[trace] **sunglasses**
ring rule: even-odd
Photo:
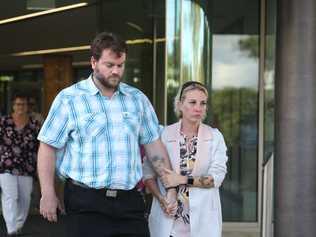
[[[180,92],[180,97],[179,97],[181,100],[183,93],[183,91],[187,88],[192,85],[197,85],[201,86],[206,89],[206,88],[202,83],[195,81],[189,81],[183,84]]]

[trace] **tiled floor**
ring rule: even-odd
[[[24,228],[24,234],[20,236],[23,237],[65,237],[65,217],[61,217],[58,222],[53,224],[49,223],[42,218],[38,215],[33,214],[29,216]],[[224,229],[223,233],[223,237],[258,237],[260,236],[259,232],[247,232],[225,231]],[[0,216],[0,237],[5,237],[6,235],[6,230],[4,221],[2,216]]]
[[[23,237],[21,236],[30,237],[65,237],[65,218],[61,217],[57,223],[50,223],[44,220],[41,216],[37,215],[30,215],[27,220],[23,230],[23,235],[20,236]],[[4,221],[2,216],[0,216],[0,237],[5,237],[6,235],[6,230]]]

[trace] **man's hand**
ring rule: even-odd
[[[56,195],[54,182],[55,178],[55,162],[56,158],[55,154],[57,149],[49,145],[41,142],[38,153],[38,163],[37,161],[38,169],[38,174],[40,182],[42,196],[40,202],[40,214],[46,219],[51,222],[57,222],[57,208],[63,213],[64,211]]]
[[[168,202],[166,197],[161,195],[160,194],[158,200],[161,208],[167,215],[168,213]]]
[[[167,209],[167,214],[170,216],[175,216],[175,215],[177,211],[178,206],[177,199],[177,193],[175,188],[171,189],[170,189],[167,191],[166,198],[168,204]]]
[[[161,175],[161,180],[165,188],[174,187],[175,187],[181,184],[186,184],[187,182],[187,177],[176,173],[175,171],[172,171],[168,169],[164,168],[164,172],[162,176]]]
[[[159,195],[158,200],[160,204],[160,206],[165,213],[166,214],[170,216],[174,216],[176,214],[177,208],[176,192],[173,192],[171,191],[167,193],[166,196]]]
[[[44,195],[41,197],[40,204],[40,214],[46,219],[50,222],[57,222],[58,219],[57,214],[57,210],[61,211],[59,212],[63,214],[65,213],[65,212],[59,200],[55,194],[51,194],[53,195]]]

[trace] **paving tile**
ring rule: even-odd
[[[35,214],[33,215],[29,215],[28,219],[27,220],[23,229],[23,237],[66,237],[65,230],[65,217],[61,216],[58,222],[56,223],[50,223],[42,218],[41,216]],[[5,224],[4,220],[2,216],[0,216],[0,237],[5,237],[6,235],[6,231]]]

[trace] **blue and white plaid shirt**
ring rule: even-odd
[[[132,189],[142,177],[142,169],[139,145],[151,143],[159,138],[159,126],[157,117],[151,104],[147,97],[139,90],[124,83],[120,83],[119,88],[111,98],[102,96],[92,80],[91,76],[86,80],[82,81],[61,91],[54,100],[47,117],[38,136],[39,140],[56,148],[58,148],[56,166],[58,172],[61,176],[70,178],[94,188],[128,189]]]

